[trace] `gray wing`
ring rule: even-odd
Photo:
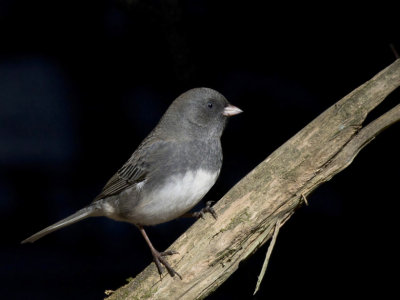
[[[94,200],[95,201],[117,194],[130,187],[146,179],[151,171],[152,166],[152,162],[147,159],[154,155],[162,146],[163,142],[154,142],[147,140],[142,143],[138,148],[132,155],[130,159],[118,170],[105,185],[101,192]]]
[[[111,196],[117,194],[121,192],[127,188],[142,181],[146,179],[146,172],[144,169],[137,165],[128,161],[124,166],[117,171],[106,184],[99,195],[94,199],[94,201]]]

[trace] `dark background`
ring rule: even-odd
[[[281,3],[262,1],[128,1],[129,5],[121,1],[22,1],[0,0],[0,296],[5,299],[103,299],[105,289],[117,289],[151,262],[151,255],[138,230],[131,225],[100,218],[87,220],[50,235],[33,244],[20,245],[21,240],[86,205],[94,198],[108,179],[122,164],[151,129],[174,98],[189,88],[205,85],[220,91],[234,104],[243,109],[244,113],[232,119],[223,137],[224,165],[220,178],[205,199],[217,199],[273,151],[331,105],[394,61],[391,43],[400,51],[399,19],[395,8],[381,2],[353,8],[333,1],[317,5]],[[396,124],[383,133],[362,151],[350,167],[316,190],[309,198],[310,206],[301,208],[281,230],[265,277],[258,295],[254,299],[301,297],[324,300],[328,296],[370,296],[375,294],[385,298],[398,293],[398,185],[400,172],[399,143],[400,125]],[[267,249],[267,244],[239,268],[209,299],[250,299]],[[194,221],[177,220],[147,229],[157,249],[165,249]],[[395,91],[367,120],[385,111],[399,102],[399,92]]]

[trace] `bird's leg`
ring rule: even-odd
[[[204,218],[204,214],[208,212],[209,213],[217,220],[217,215],[215,211],[211,206],[211,204],[215,201],[207,201],[206,204],[206,206],[199,211],[195,212],[188,212],[182,215],[181,217],[194,217],[198,219],[199,218]]]
[[[162,268],[161,264],[164,265],[171,277],[174,277],[176,274],[182,281],[182,278],[179,273],[176,272],[169,264],[164,258],[164,256],[172,255],[175,254],[179,254],[178,252],[171,250],[163,252],[159,252],[155,249],[142,226],[138,226],[139,229],[150,249],[155,263],[159,273],[159,274],[161,278],[162,272]]]

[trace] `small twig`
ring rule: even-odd
[[[272,251],[274,247],[279,231],[281,224],[281,218],[278,218],[276,222],[274,227],[274,231],[270,244],[268,248],[264,262],[259,276],[258,277],[258,278],[255,290],[253,294],[254,295],[258,292],[259,288],[265,274]]]
[[[396,59],[400,58],[399,54],[396,49],[393,43],[389,43],[391,44],[389,45]]]
[[[302,193],[301,196],[301,198],[304,204],[307,206],[309,205],[308,201],[305,195]]]

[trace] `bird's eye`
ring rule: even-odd
[[[209,101],[207,105],[209,109],[210,107],[210,110],[213,106],[214,105],[210,102]]]

